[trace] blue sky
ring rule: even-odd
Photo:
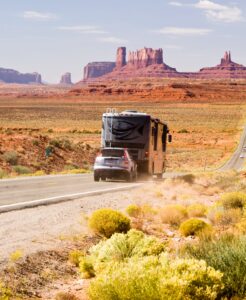
[[[196,71],[205,66],[212,66],[217,65],[225,50],[232,50],[232,59],[246,65],[246,1],[196,0],[180,0],[174,1],[156,0],[152,1],[146,0],[43,0],[2,0],[0,4],[0,67],[13,68],[23,72],[31,72],[36,71],[42,74],[43,80],[54,83],[58,82],[62,73],[71,72],[73,81],[83,79],[83,66],[92,61],[114,61],[117,46],[126,46],[128,50],[136,50],[144,47],[163,48],[165,62],[180,71]]]

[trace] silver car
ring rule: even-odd
[[[135,162],[132,158],[127,149],[121,148],[103,148],[100,153],[96,158],[94,166],[94,181],[104,180],[109,179],[123,179],[128,181],[132,181],[136,180],[137,176],[137,166]]]

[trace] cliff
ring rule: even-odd
[[[23,74],[15,70],[9,69],[0,68],[0,81],[4,82],[5,83],[11,83],[26,84],[33,83],[38,84],[42,84],[42,79],[40,74],[38,73],[29,73]]]
[[[86,80],[100,77],[108,73],[112,72],[116,65],[114,62],[91,62],[93,63],[88,63],[84,68],[84,80]]]

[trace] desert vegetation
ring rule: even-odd
[[[82,218],[88,229],[86,235],[74,237],[70,237],[68,247],[58,252],[49,252],[39,253],[41,261],[35,256],[35,268],[32,256],[26,261],[22,253],[18,250],[11,254],[5,276],[1,276],[1,293],[8,299],[12,299],[16,295],[25,299],[33,299],[34,292],[32,287],[28,297],[29,279],[35,278],[35,286],[41,291],[40,282],[44,288],[50,284],[51,293],[46,293],[43,299],[184,299],[244,299],[246,295],[245,259],[246,205],[246,178],[244,173],[237,173],[232,171],[223,173],[194,173],[161,182],[157,182],[141,188],[129,195],[132,199],[132,203],[120,211],[110,208],[97,209]],[[59,289],[52,288],[54,282],[62,282]],[[26,281],[23,281],[23,269],[28,269]],[[30,263],[36,275],[29,276],[30,270]],[[64,288],[64,279],[68,275],[67,289]]]

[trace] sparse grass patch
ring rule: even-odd
[[[7,173],[3,170],[0,168],[0,179],[7,177]]]
[[[13,151],[8,151],[10,152],[5,152],[3,155],[3,159],[8,163],[11,165],[16,165],[18,162],[18,156],[17,152]]]
[[[60,292],[56,295],[55,300],[79,300],[79,298],[77,298],[74,294],[67,292]]]
[[[30,174],[32,173],[31,169],[27,167],[19,165],[15,165],[17,166],[13,166],[13,168],[14,172],[15,172],[19,175]]]
[[[73,264],[78,267],[80,262],[80,260],[84,255],[85,257],[85,253],[83,251],[79,250],[74,250],[70,252],[69,255],[69,262]]]
[[[233,193],[228,193],[223,195],[221,198],[221,202],[224,208],[227,209],[235,209],[240,208],[238,209],[243,209],[246,204],[246,194],[239,192],[231,192]]]
[[[195,217],[204,217],[206,213],[207,209],[208,208],[204,205],[200,203],[196,203],[194,204],[193,204],[187,207],[187,211],[188,215],[190,218]]]
[[[178,205],[170,205],[163,207],[160,211],[160,216],[163,223],[172,225],[173,226],[179,226],[183,220],[184,221],[187,217],[187,212],[186,207],[176,204]]]

